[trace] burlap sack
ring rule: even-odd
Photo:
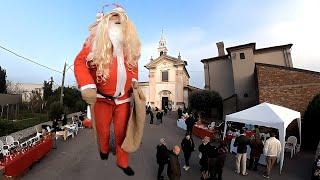
[[[127,127],[126,136],[122,144],[121,148],[125,151],[129,153],[135,152],[140,146],[142,138],[144,127],[144,126],[146,115],[145,111],[146,99],[143,93],[136,82],[133,86],[133,103],[131,107],[130,118],[129,118]]]

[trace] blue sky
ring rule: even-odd
[[[217,55],[216,42],[224,41],[226,47],[252,42],[256,42],[258,48],[293,43],[292,54],[294,67],[320,71],[320,56],[317,52],[318,47],[320,27],[318,22],[320,18],[318,7],[320,7],[319,1],[302,1],[287,0],[279,1],[275,0],[261,1],[244,0],[224,1],[205,0],[201,1],[171,1],[167,0],[151,1],[77,1],[73,0],[65,1],[60,0],[54,1],[44,1],[36,0],[22,1],[12,0],[1,3],[0,10],[0,45],[15,51],[40,63],[61,71],[65,61],[71,65],[88,33],[88,27],[95,19],[96,14],[104,3],[111,3],[115,2],[123,5],[127,11],[129,16],[135,24],[142,42],[142,54],[139,67],[140,71],[140,81],[147,81],[148,72],[143,66],[148,62],[151,56],[157,57],[157,45],[163,27],[168,49],[168,54],[176,57],[180,51],[183,59],[188,61],[188,69],[191,76],[190,84],[202,88],[204,87],[204,81],[203,64],[199,61],[204,58],[212,57]],[[16,82],[41,83],[53,76],[55,82],[60,84],[62,75],[22,60],[0,49],[0,66],[6,69],[9,80]],[[68,70],[65,82],[69,85],[76,85],[72,70]]]

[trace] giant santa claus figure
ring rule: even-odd
[[[100,152],[100,156],[102,160],[108,160],[109,148],[110,127],[112,120],[114,125],[115,142],[117,162],[118,167],[122,169],[124,173],[130,176],[135,174],[128,164],[128,152],[124,151],[121,147],[125,137],[128,121],[130,114],[130,103],[132,100],[132,83],[138,79],[138,60],[140,56],[140,42],[135,28],[133,24],[129,19],[125,11],[122,7],[118,6],[108,14],[98,13],[96,22],[90,26],[90,34],[83,46],[82,50],[77,56],[74,63],[75,72],[75,76],[83,98],[88,104],[94,107],[95,122],[98,144]]]

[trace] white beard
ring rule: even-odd
[[[119,54],[117,53],[122,53],[123,35],[122,28],[122,24],[116,24],[116,21],[110,21],[109,23],[108,30],[108,34],[111,42],[114,48],[114,55]]]

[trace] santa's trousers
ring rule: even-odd
[[[116,150],[117,164],[121,167],[125,168],[128,167],[128,153],[121,149],[121,146],[125,138],[128,120],[130,115],[130,103],[124,103],[117,106],[113,101],[105,99],[98,99],[94,107],[95,116],[97,133],[99,146],[102,153],[109,153],[109,148],[110,126],[113,119],[115,139]]]

